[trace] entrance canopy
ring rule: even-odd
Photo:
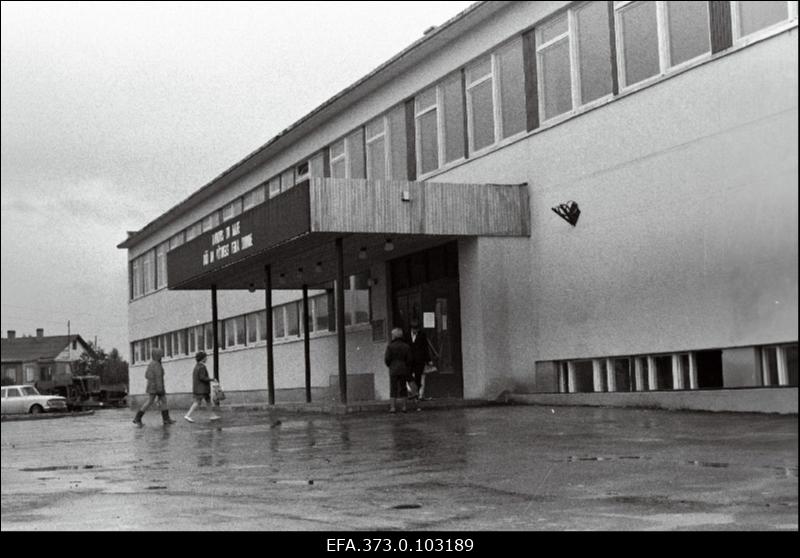
[[[319,178],[312,178],[168,252],[168,288],[177,290],[198,289],[245,289],[264,288],[264,267],[270,265],[273,289],[299,289],[304,285],[314,286],[329,283],[337,277],[335,239],[342,238],[345,273],[349,275],[368,269],[370,264],[417,251],[455,238],[475,236],[530,236],[530,211],[527,185],[466,184]]]

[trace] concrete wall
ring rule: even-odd
[[[565,394],[510,394],[505,397],[506,401],[515,403],[554,406],[595,406],[656,408],[672,410],[689,410],[723,412],[749,412],[791,414],[798,414],[798,388],[776,388],[694,391],[674,391],[619,393]]]
[[[797,32],[796,28],[619,99],[447,172],[435,180],[474,182],[528,182],[531,191],[532,235],[526,243],[484,238],[464,244],[462,269],[476,275],[462,274],[465,358],[480,370],[464,371],[471,384],[468,396],[496,394],[499,373],[509,389],[534,388],[534,361],[681,351],[795,341],[798,337],[797,179]],[[514,302],[508,305],[499,293],[508,261],[525,262],[527,278],[513,288]],[[566,200],[577,200],[583,212],[574,229],[549,209]],[[510,363],[497,356],[506,342],[513,349]]]

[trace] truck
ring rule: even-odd
[[[52,386],[48,391],[53,394],[65,397],[69,410],[91,410],[112,407],[126,406],[127,388],[124,384],[102,384],[99,375],[74,375],[70,374],[56,377]]]

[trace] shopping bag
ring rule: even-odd
[[[210,382],[211,388],[211,394],[212,401],[215,405],[226,398],[225,394],[221,387],[219,382],[217,380],[213,380]]]
[[[407,392],[407,396],[412,399],[419,397],[419,388],[414,380],[406,381]]]

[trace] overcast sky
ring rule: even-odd
[[[440,24],[469,6],[472,2],[123,2],[3,2],[2,7],[2,265],[2,333],[14,329],[19,337],[44,327],[46,335],[66,334],[69,319],[72,331],[108,350],[116,346],[128,359],[126,252],[116,248],[130,230],[138,230],[300,118],[422,36],[427,27]]]

